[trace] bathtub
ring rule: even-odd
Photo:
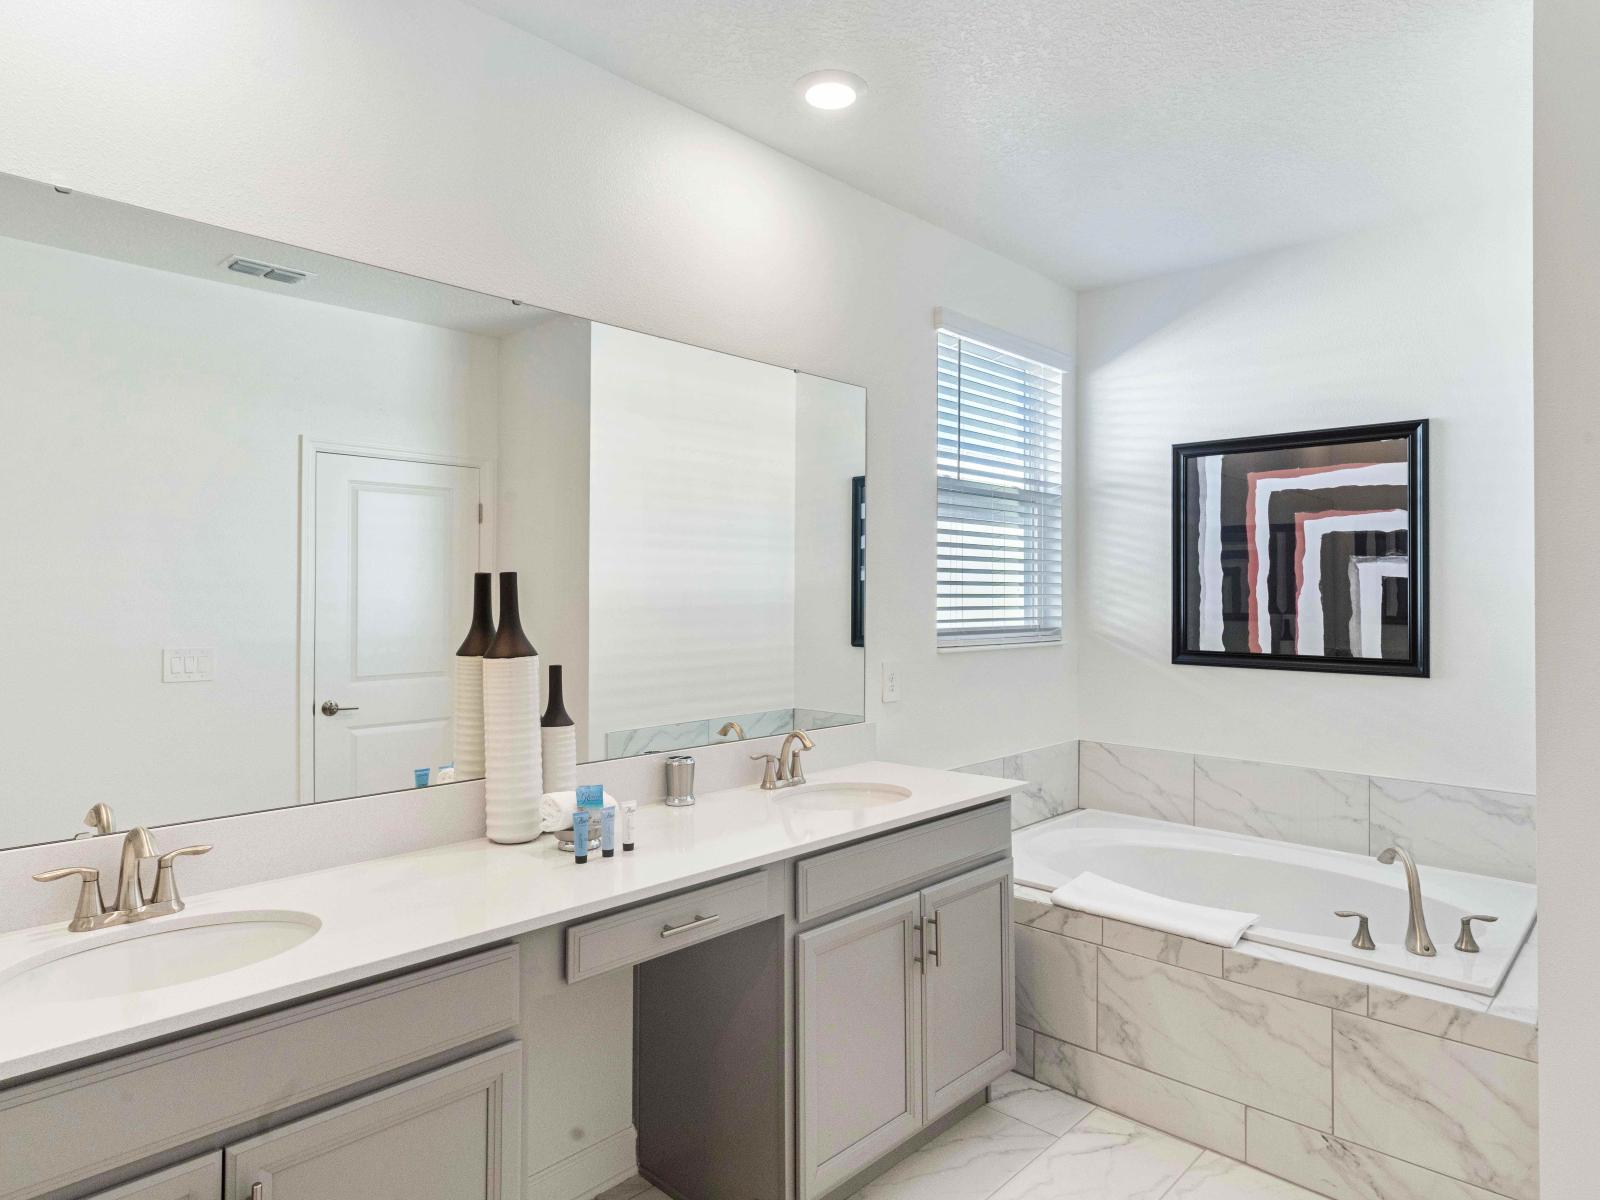
[[[1192,903],[1258,913],[1261,918],[1245,934],[1244,939],[1488,996],[1497,993],[1535,920],[1536,887],[1528,884],[1425,866],[1419,868],[1427,923],[1438,952],[1434,959],[1413,955],[1403,948],[1409,904],[1402,865],[1382,866],[1374,857],[1092,810],[1080,810],[1019,830],[1014,836],[1015,882],[1050,891],[1085,871],[1143,890]],[[1463,915],[1491,914],[1499,921],[1473,925],[1481,953],[1468,955],[1453,949]],[[1335,909],[1368,913],[1377,950],[1361,951],[1351,945],[1356,922],[1334,917]]]

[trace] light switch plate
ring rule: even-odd
[[[882,676],[881,693],[881,698],[884,703],[893,703],[901,700],[900,680],[897,667],[894,663],[885,660],[881,665]]]
[[[215,650],[207,648],[173,648],[162,650],[162,677],[164,683],[181,683],[206,682],[214,680],[215,662]]]

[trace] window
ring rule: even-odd
[[[940,648],[1051,642],[1062,640],[1062,368],[1009,352],[942,327],[938,331],[938,506],[937,635]]]

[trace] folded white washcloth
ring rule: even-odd
[[[1260,915],[1193,904],[1142,891],[1085,871],[1054,891],[1051,898],[1056,905],[1135,924],[1225,947],[1233,947]]]
[[[541,830],[548,832],[568,830],[573,827],[573,816],[577,806],[577,790],[566,790],[543,794],[540,803]],[[603,795],[603,804],[607,807],[616,807],[616,800],[606,791]]]

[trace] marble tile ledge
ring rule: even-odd
[[[1013,891],[1013,920],[1017,924],[1083,942],[1097,944],[1249,986],[1528,1059],[1537,1059],[1537,1015],[1538,925],[1534,926],[1497,996],[1490,998],[1377,970],[1244,940],[1226,949],[1057,906],[1045,891],[1017,884]]]

